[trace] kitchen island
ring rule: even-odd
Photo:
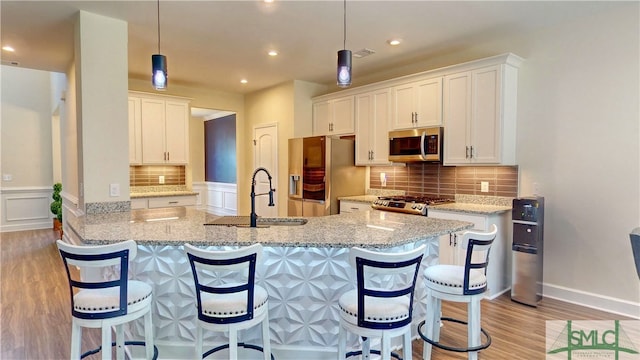
[[[181,245],[187,242],[199,246],[219,249],[230,246],[244,246],[259,242],[264,245],[264,256],[257,274],[257,282],[268,290],[272,349],[278,359],[324,359],[334,357],[337,350],[339,315],[337,303],[340,295],[353,287],[355,272],[348,262],[349,247],[356,246],[391,251],[399,251],[426,243],[427,247],[422,268],[437,262],[439,236],[473,227],[471,223],[384,212],[375,210],[307,219],[306,225],[247,228],[203,225],[214,221],[220,217],[185,207],[90,215],[68,218],[71,236],[75,242],[87,244],[103,244],[132,239],[138,242],[138,254],[130,269],[132,276],[153,286],[154,294],[153,317],[156,341],[162,358],[189,358],[195,341],[196,315],[192,274]],[[414,327],[425,315],[424,300],[426,296],[419,276],[414,313]],[[257,327],[241,334],[239,340],[249,343],[260,343],[260,333]],[[226,342],[226,337],[206,332],[205,344]],[[142,337],[142,325],[137,323],[131,330],[134,336]],[[352,336],[348,341],[354,345],[358,340]]]

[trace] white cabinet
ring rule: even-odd
[[[328,135],[340,135],[353,134],[355,131],[354,100],[354,96],[344,96],[317,101],[313,103],[313,136]]]
[[[163,196],[159,197],[137,198],[131,198],[131,210],[140,209],[145,209],[162,208],[184,206],[189,206],[191,207],[196,205],[197,199],[196,195],[178,195],[174,196]]]
[[[129,114],[135,116],[136,112],[131,110],[132,104],[135,108],[139,100],[141,132],[140,138],[141,144],[141,162],[135,162],[148,165],[161,164],[187,164],[189,156],[189,123],[190,115],[189,100],[181,98],[160,96],[149,94],[131,92],[129,96],[130,109]],[[132,136],[130,132],[130,161],[132,157]],[[130,116],[130,130],[132,121]]]
[[[465,221],[474,223],[473,230],[488,231],[491,225],[494,224],[498,227],[498,232],[490,250],[489,265],[487,269],[488,287],[487,297],[494,298],[511,287],[511,252],[510,248],[511,230],[509,217],[510,213],[506,212],[500,214],[482,215],[436,210],[428,208],[428,217],[443,219]],[[461,237],[459,233],[440,237],[439,246],[439,262],[442,264],[449,264],[464,265],[466,253],[461,247]]]
[[[392,88],[393,108],[393,115],[392,116],[394,129],[404,129],[417,127],[438,126],[442,125],[442,77],[437,77],[395,86]]]
[[[507,64],[500,64],[448,75],[444,79],[444,165],[472,165],[476,164],[515,165],[515,139],[517,76],[517,69]]]
[[[141,132],[142,128],[141,123],[141,99],[136,97],[129,97],[128,102],[129,133],[129,163],[132,165],[138,165],[142,164],[142,136]]]
[[[355,111],[356,115],[355,157],[355,165],[390,165],[388,158],[389,146],[388,128],[390,113],[390,89],[381,89],[356,96],[356,107]]]
[[[196,206],[196,195],[184,195],[182,196],[174,196],[156,197],[148,198],[148,208],[152,209],[153,208],[178,207],[177,206]]]
[[[340,214],[347,213],[351,213],[357,211],[364,211],[371,210],[371,204],[369,203],[352,201],[344,200],[340,200],[340,207],[339,212]]]

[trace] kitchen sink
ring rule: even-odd
[[[291,218],[287,217],[279,218],[262,218],[258,217],[256,223],[256,227],[285,226],[298,226],[306,224],[308,220],[303,218]],[[246,227],[250,227],[250,216],[223,216],[203,225],[225,226]]]

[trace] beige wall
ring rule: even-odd
[[[76,24],[75,59],[76,68],[77,114],[80,133],[80,150],[79,174],[82,190],[80,194],[86,204],[129,200],[128,135],[128,106],[127,98],[128,76],[127,45],[127,22],[86,12],[80,10]],[[110,191],[110,184],[117,184],[119,188],[119,196],[111,196]]]
[[[13,176],[13,181],[2,181],[2,187],[51,187],[53,182],[52,155],[52,139],[51,135],[52,119],[49,72],[12,67],[3,65],[0,70],[2,91],[1,108],[1,174],[9,174]]]

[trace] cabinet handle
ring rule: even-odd
[[[419,113],[415,112],[415,122],[417,125],[418,121],[418,114]]]
[[[465,158],[468,159],[469,157],[469,146],[466,146],[465,149]]]
[[[167,152],[167,161],[170,161],[170,152]]]
[[[453,244],[452,238],[453,234],[449,234],[450,240],[449,238],[450,246],[454,245]]]
[[[176,201],[170,201],[167,203],[172,204],[177,204],[180,202]]]
[[[411,115],[412,119],[411,122],[414,123],[415,121],[415,112],[412,112]]]

